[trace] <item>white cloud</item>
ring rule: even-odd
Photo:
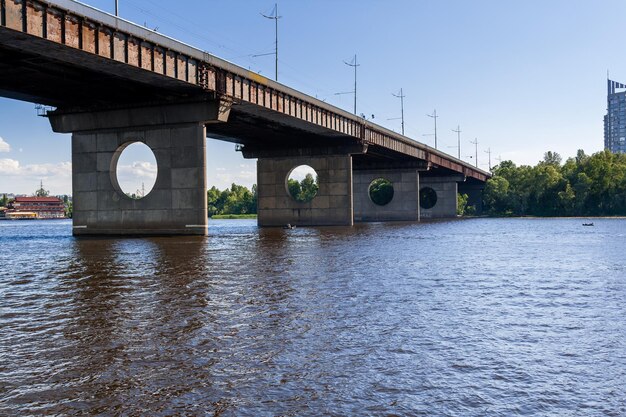
[[[255,180],[256,178],[257,173],[253,171],[240,171],[237,177],[244,180]]]
[[[5,158],[6,159],[0,159],[0,174],[9,175],[19,175],[19,161]]]
[[[158,169],[157,164],[145,161],[134,161],[129,165],[117,165],[117,175],[118,183],[122,191],[129,193],[142,192],[149,193],[155,185]]]
[[[1,136],[0,138],[0,152],[10,152],[11,148],[11,147]]]
[[[290,178],[295,179],[299,181],[301,181],[305,178],[307,174],[310,174],[315,178],[317,174],[313,168],[307,165],[301,165],[293,169],[293,170],[290,175]]]
[[[157,165],[149,162],[143,161],[135,161],[130,165],[118,165],[117,170],[118,176],[128,177],[155,178],[157,174],[158,169]]]
[[[0,174],[11,176],[17,176],[31,178],[45,178],[57,176],[63,176],[67,177],[71,176],[71,162],[63,162],[55,164],[30,164],[22,166],[19,161],[13,159],[5,158],[0,160]]]

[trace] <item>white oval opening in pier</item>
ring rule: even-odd
[[[122,192],[127,196],[133,199],[141,199],[148,195],[154,186],[156,181],[158,170],[156,159],[154,154],[150,148],[145,144],[141,142],[134,142],[122,148],[121,153],[115,168],[117,182]]]
[[[289,195],[296,201],[305,203],[311,201],[317,194],[319,187],[318,176],[315,170],[311,167],[307,165],[301,165],[291,170],[288,176],[286,185]]]

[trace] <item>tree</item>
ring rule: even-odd
[[[3,195],[0,199],[0,207],[6,207],[8,203],[8,201],[7,194],[3,194]]]
[[[313,177],[309,172],[301,182],[301,188],[302,192],[301,197],[301,201],[307,202],[312,200],[315,196],[319,188],[318,185],[318,179]]]
[[[394,191],[393,184],[389,181],[383,178],[376,178],[371,184],[369,188],[369,194],[371,199],[375,204],[380,205],[385,205],[392,201],[394,195]]]
[[[550,151],[544,153],[544,159],[539,163],[542,164],[557,166],[560,166],[562,159],[562,158],[558,153]]]
[[[575,158],[570,158],[561,166],[561,155],[553,152],[546,152],[543,159],[535,167],[525,166],[518,167],[510,161],[505,161],[494,168],[494,176],[485,184],[484,200],[487,211],[492,214],[505,215],[511,214],[518,215],[559,216],[626,215],[626,155],[602,151],[589,156],[579,149]]]
[[[289,193],[296,201],[301,202],[308,202],[312,200],[317,193],[319,187],[318,184],[318,178],[313,178],[312,174],[308,173],[310,174],[306,174],[305,178],[300,182],[295,179],[289,178],[287,184]]]
[[[467,207],[468,199],[469,198],[467,194],[463,194],[459,193],[457,197],[457,212],[456,210],[457,215],[462,216],[464,215]]]
[[[221,191],[214,186],[207,190],[207,208],[209,216],[225,214],[256,214],[257,210],[257,202],[256,185],[253,185],[251,192],[247,187],[239,185],[233,183],[230,188]]]
[[[491,214],[512,214],[512,210],[510,202],[509,191],[509,181],[505,178],[501,176],[495,176],[486,182],[483,198],[486,211]]]

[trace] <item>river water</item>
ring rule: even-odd
[[[595,227],[582,227],[583,219],[473,219],[447,222],[369,224],[346,228],[258,229],[254,220],[210,221],[209,238],[73,239],[70,221],[0,222],[0,415],[296,416],[531,415],[626,415],[626,219],[594,219]]]

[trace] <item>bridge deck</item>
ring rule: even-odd
[[[69,91],[81,91],[80,79],[89,84],[91,89],[100,87],[101,98],[112,94],[107,85],[107,78],[114,78],[119,90],[118,96],[109,99],[138,96],[156,101],[174,97],[191,99],[211,94],[229,98],[233,103],[233,115],[241,117],[262,118],[323,136],[348,139],[368,145],[372,151],[426,161],[430,166],[455,172],[480,181],[488,179],[490,174],[449,155],[375,124],[281,84],[173,39],[72,0],[0,0],[0,94],[11,97],[57,106],[71,106],[67,86],[64,92],[56,91],[49,80],[41,83],[29,82],[28,72],[35,78],[35,72],[43,70],[70,86]],[[222,132],[216,127],[216,133],[228,138],[230,132],[226,129]]]

